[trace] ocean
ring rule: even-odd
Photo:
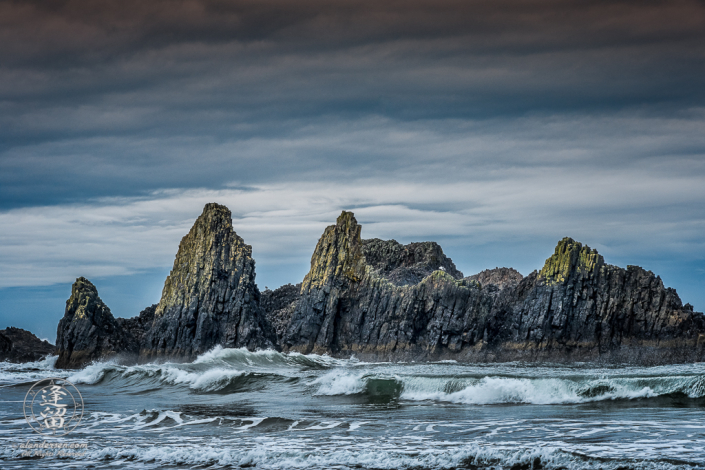
[[[37,363],[20,364],[0,363],[0,469],[74,468],[111,469],[255,468],[260,469],[613,469],[705,469],[705,363],[652,367],[512,363],[500,364],[463,364],[450,361],[431,363],[368,363],[349,358],[216,348],[188,364],[160,363],[126,366],[109,362],[95,363],[77,371],[56,370],[53,357]],[[33,431],[24,417],[23,403],[32,383],[47,377],[67,378],[80,392],[84,403],[82,421],[66,436],[43,436]],[[57,445],[72,451],[60,455]]]

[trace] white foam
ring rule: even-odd
[[[520,465],[529,469],[537,458],[545,469],[599,469],[609,470],[623,467],[625,462],[618,460],[593,459],[548,446],[530,448],[513,446],[483,446],[472,444],[459,446],[406,449],[364,445],[333,449],[324,452],[301,441],[280,440],[240,446],[221,446],[203,445],[196,447],[175,445],[111,447],[89,451],[87,458],[98,460],[123,460],[154,463],[163,466],[169,465],[184,466],[221,466],[226,467],[253,466],[268,469],[339,468],[367,468],[390,469],[467,467],[466,462],[479,467],[509,468]],[[692,468],[686,465],[678,466],[665,461],[639,461],[635,468],[646,470],[670,470]]]
[[[108,371],[118,369],[112,362],[97,362],[91,364],[71,375],[66,379],[75,384],[95,384],[101,381]]]
[[[315,395],[347,395],[359,393],[364,390],[365,384],[363,373],[351,373],[343,369],[334,369],[312,381],[309,385],[320,385]]]

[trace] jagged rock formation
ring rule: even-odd
[[[467,280],[474,280],[480,283],[482,287],[496,286],[497,290],[501,290],[508,287],[511,288],[516,287],[523,277],[519,272],[512,268],[502,267],[504,268],[498,268],[486,270],[472,276],[468,276]]]
[[[60,353],[55,366],[59,368],[74,368],[79,367],[90,361],[111,357],[120,354],[130,354],[135,355],[138,351],[139,345],[135,338],[118,323],[108,308],[99,297],[96,287],[86,279],[80,276],[73,285],[71,296],[67,301],[64,317],[60,320],[57,330],[57,347]]]
[[[395,240],[384,241],[379,239],[362,240],[362,252],[368,265],[372,268],[375,274],[384,278],[396,286],[413,285],[418,284],[421,280],[437,270],[445,271],[455,279],[461,279],[463,275],[449,258],[445,256],[440,246],[434,242],[412,243],[404,246]]]
[[[702,314],[682,305],[676,293],[650,272],[631,266],[626,269],[608,265],[596,251],[567,238],[561,241],[543,269],[524,278],[514,270],[506,268],[491,270],[463,279],[449,260],[413,286],[413,275],[398,275],[395,270],[401,267],[418,267],[416,258],[407,256],[397,242],[363,241],[360,236],[360,228],[351,212],[343,212],[335,225],[326,229],[316,248],[295,309],[282,341],[285,350],[343,355],[354,354],[362,358],[387,359],[424,359],[450,357],[463,360],[625,360],[641,362],[671,362],[704,358],[705,322]]]
[[[497,305],[497,315],[506,315],[505,329],[498,337],[498,347],[505,351],[514,349],[541,358],[562,355],[574,359],[591,359],[605,356],[614,360],[645,362],[675,362],[687,360],[699,360],[704,357],[705,319],[702,313],[694,312],[690,305],[684,307],[674,288],[665,288],[659,276],[636,266],[629,266],[625,269],[607,264],[598,252],[569,238],[565,238],[558,243],[553,255],[549,257],[540,272],[527,276],[517,287],[513,298],[506,298]]]
[[[55,346],[44,340],[40,340],[37,336],[26,330],[13,327],[9,327],[0,331],[0,361],[19,362],[28,362],[41,360],[47,356],[55,354],[56,350]]]
[[[262,292],[260,302],[264,315],[274,328],[278,339],[277,343],[279,344],[284,333],[290,321],[296,306],[297,301],[300,297],[301,283],[296,285],[286,284],[274,290],[268,289]]]
[[[467,361],[546,360],[552,361],[595,360],[658,363],[705,360],[705,317],[686,304],[653,273],[631,265],[625,269],[606,264],[597,252],[569,238],[562,239],[541,270],[524,277],[512,268],[495,268],[465,278],[435,242],[401,244],[395,241],[362,240],[361,229],[351,212],[343,212],[334,225],[326,228],[311,257],[311,268],[302,283],[260,293],[256,285],[252,250],[233,230],[230,212],[223,206],[208,204],[180,245],[173,268],[166,281],[160,302],[130,319],[114,319],[90,282],[80,277],[74,285],[57,333],[58,367],[78,367],[91,360],[121,354],[124,358],[139,353],[141,361],[159,357],[187,360],[218,345],[225,347],[269,348],[344,356],[355,354],[361,359],[414,360],[452,358]],[[0,355],[12,349],[10,342],[0,334]]]
[[[252,249],[233,231],[231,213],[226,207],[213,203],[207,204],[190,231],[181,241],[172,271],[166,280],[160,301],[155,312],[152,327],[145,335],[140,355],[145,358],[159,356],[189,358],[207,351],[217,344],[225,347],[270,348],[276,345],[275,333],[260,310],[259,303],[260,294],[255,282],[255,263],[252,257]]]
[[[126,319],[124,318],[117,318],[116,320],[118,327],[124,330],[135,339],[136,343],[139,345],[143,344],[146,334],[151,327],[155,316],[155,312],[158,304],[153,304],[140,312],[138,316]]]
[[[385,277],[386,273],[397,273],[397,268],[408,266],[413,276],[419,264],[426,265],[415,256],[405,263],[392,258],[405,251],[399,247],[374,240],[370,243],[362,242],[360,235],[361,228],[351,212],[343,212],[335,225],[325,229],[312,257],[311,268],[302,285],[301,296],[283,339],[283,349],[310,353],[357,354],[362,356],[399,358],[418,354],[424,350],[435,351],[437,346],[454,350],[460,348],[463,340],[462,335],[449,335],[450,331],[470,329],[475,316],[487,316],[491,307],[491,297],[483,295],[480,285],[475,281],[456,279],[462,275],[435,244],[415,244],[427,247],[421,253],[434,255],[426,258],[446,270],[435,270],[418,284],[400,286]],[[411,279],[410,275],[395,275],[395,279]],[[368,257],[373,260],[374,266],[367,262]],[[474,315],[462,315],[465,311]]]

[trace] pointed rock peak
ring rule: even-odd
[[[97,288],[87,279],[79,276],[72,286],[72,290],[71,295],[66,303],[65,316],[75,319],[81,319],[86,318],[93,320],[97,314],[100,318],[104,315],[112,316],[110,310],[103,302],[98,295]]]
[[[336,232],[344,237],[348,244],[360,244],[361,240],[361,227],[358,223],[352,212],[342,211],[341,215],[337,219],[336,224],[334,228]]]
[[[338,217],[336,222],[336,226],[342,228],[350,228],[358,225],[356,218],[354,217],[354,213],[346,211],[342,211],[340,216]]]
[[[604,263],[603,257],[595,250],[572,239],[573,238],[566,237],[557,244],[554,254],[546,260],[544,267],[540,271],[539,276],[554,284],[563,283],[573,275],[577,273],[583,276],[588,276],[592,273],[596,272]]]
[[[202,229],[206,232],[212,232],[219,231],[224,229],[228,230],[232,230],[232,218],[231,211],[225,206],[215,203],[206,204],[202,213],[195,222],[191,231]]]
[[[361,227],[357,222],[352,212],[342,211],[335,224],[326,228],[317,245],[311,260],[311,268],[303,283],[303,289],[321,285],[335,278],[346,279],[354,281],[359,281],[365,273],[365,262],[362,252]]]
[[[78,277],[72,286],[72,296],[80,292],[94,292],[97,296],[97,288],[89,280],[84,277]]]

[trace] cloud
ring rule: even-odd
[[[393,238],[406,242],[431,239],[447,242],[446,251],[468,253],[474,246],[499,252],[505,244],[525,245],[544,240],[548,247],[564,236],[572,236],[599,248],[608,257],[619,249],[619,255],[639,258],[650,252],[705,258],[705,243],[701,236],[705,227],[705,193],[701,177],[683,174],[662,175],[657,169],[584,169],[542,168],[516,168],[492,179],[417,182],[391,181],[375,178],[366,179],[269,184],[247,189],[203,189],[159,191],[141,198],[100,199],[90,203],[15,209],[0,213],[0,286],[37,285],[68,281],[80,275],[91,276],[123,275],[171,264],[180,238],[186,234],[205,203],[214,201],[227,205],[233,212],[235,230],[253,247],[257,264],[304,272],[315,243],[324,227],[332,223],[342,209],[353,210],[363,226],[363,237]],[[472,265],[469,261],[455,258],[459,267]],[[551,253],[537,253],[542,258]]]

